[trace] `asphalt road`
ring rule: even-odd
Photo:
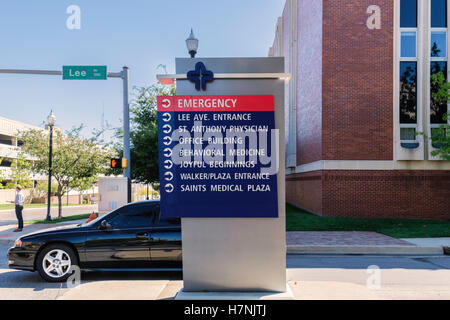
[[[85,206],[73,206],[63,207],[63,215],[68,216],[80,214],[90,213],[98,210],[98,205],[87,205]],[[45,219],[47,212],[47,208],[27,208],[25,207],[23,211],[23,217],[25,221],[32,220]],[[12,221],[17,221],[16,216],[14,210],[0,210],[0,224],[10,223]],[[54,207],[51,207],[51,213],[52,217],[57,217],[58,213],[58,206]]]
[[[287,277],[288,283],[296,299],[450,299],[450,256],[343,256],[333,255],[307,256],[287,255]],[[81,285],[75,288],[68,289],[66,284],[56,284],[43,282],[37,273],[24,271],[8,270],[6,256],[8,247],[4,244],[0,244],[0,300],[9,299],[171,299],[182,286],[182,272],[176,272],[96,272],[82,273]],[[374,274],[372,268],[371,274],[367,272],[369,266],[379,266],[379,274]]]

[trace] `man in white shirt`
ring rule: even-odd
[[[25,198],[22,191],[22,188],[19,184],[16,188],[16,195],[14,203],[15,205],[15,210],[16,216],[18,220],[18,228],[13,232],[21,232],[23,229],[23,218],[22,216],[23,206]]]

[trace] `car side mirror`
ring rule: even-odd
[[[107,231],[111,229],[112,228],[110,224],[105,220],[102,220],[99,227],[100,230],[104,230]]]

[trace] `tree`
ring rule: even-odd
[[[447,121],[448,121],[448,112],[442,116],[443,120],[448,123],[439,126],[439,128],[433,128],[430,138],[433,146],[437,147],[438,149],[432,151],[432,156],[438,156],[445,160],[450,160],[450,126]],[[432,112],[438,113],[437,108],[438,110],[439,105],[445,105],[450,103],[450,83],[446,81],[445,75],[441,72],[439,72],[432,75],[431,79],[432,93],[432,99],[431,103],[432,107]],[[419,133],[426,137],[428,137],[423,133]]]
[[[20,152],[17,159],[12,160],[11,169],[10,182],[6,184],[6,189],[14,189],[18,185],[20,185],[24,188],[28,188],[32,187],[32,181],[29,177],[31,172],[31,165],[29,161],[25,157],[24,153]]]
[[[141,183],[152,184],[156,189],[159,182],[158,136],[157,113],[157,96],[167,96],[176,94],[174,86],[168,87],[157,84],[149,87],[134,87],[134,93],[135,99],[132,100],[130,110],[131,129],[130,135],[131,175],[132,179]],[[121,157],[123,154],[123,145],[119,142],[115,147],[117,152]],[[123,135],[122,129],[117,129],[115,138],[122,139]],[[120,172],[116,169],[110,172],[117,174]]]
[[[52,173],[52,177],[57,185],[55,193],[58,198],[58,217],[62,217],[62,197],[67,192],[69,187],[74,188],[76,187],[81,188],[86,187],[87,182],[93,183],[96,179],[98,175],[106,172],[109,159],[113,156],[114,151],[99,144],[98,135],[94,135],[91,139],[86,139],[81,136],[81,131],[84,127],[82,125],[64,134],[60,130],[55,130],[53,142]],[[44,175],[48,174],[48,158],[49,154],[48,137],[48,132],[41,130],[29,130],[20,133],[20,138],[23,142],[22,149],[28,154],[36,158],[31,168],[33,172]]]
[[[4,170],[0,169],[0,189],[3,189],[4,188],[3,183],[4,180],[3,175],[3,171]],[[3,158],[0,158],[0,165],[3,161]]]

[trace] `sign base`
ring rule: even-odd
[[[286,285],[286,292],[186,292],[182,289],[178,293],[175,298],[175,300],[295,300],[294,296],[289,286]]]

